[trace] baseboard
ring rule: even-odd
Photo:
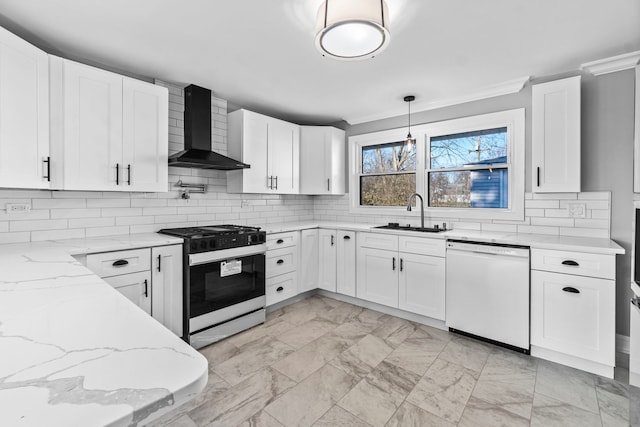
[[[585,371],[609,378],[614,378],[614,366],[611,366],[562,353],[532,345],[531,348],[531,355],[540,358]]]
[[[631,353],[630,352],[630,340],[629,336],[622,335],[618,334],[616,334],[616,352],[627,354]]]

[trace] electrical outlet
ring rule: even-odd
[[[568,209],[569,217],[574,218],[585,218],[586,216],[586,204],[584,203],[569,203],[568,205]]]
[[[241,200],[241,202],[240,207],[242,208],[246,208],[250,205],[249,204],[247,200]]]
[[[9,213],[26,213],[30,211],[32,207],[28,204],[22,204],[14,203],[16,204],[7,203],[6,206],[6,212]]]

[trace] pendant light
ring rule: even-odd
[[[388,9],[385,0],[325,0],[318,9],[315,42],[317,49],[325,56],[329,56],[336,59],[349,60],[354,60],[371,58],[381,51],[388,45],[390,38],[388,19]]]
[[[416,141],[416,139],[412,137],[410,130],[411,122],[410,113],[411,115],[410,104],[411,102],[415,100],[415,96],[411,95],[404,97],[404,101],[408,103],[408,133],[405,142],[405,144],[409,146],[410,148]]]

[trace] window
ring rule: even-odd
[[[429,207],[470,208],[508,208],[508,150],[507,127],[500,127],[429,138],[429,158],[427,170]]]
[[[361,150],[360,185],[360,206],[406,206],[406,202],[409,196],[416,191],[416,151],[412,144],[406,144],[403,141],[365,146]]]
[[[520,220],[524,218],[524,185],[525,125],[524,108],[414,126],[411,130],[416,137],[416,145],[406,146],[404,140],[407,129],[401,128],[349,137],[351,179],[350,188],[350,213],[369,214],[391,216],[414,216],[419,214],[405,209],[409,195],[416,192],[424,196],[426,215],[435,218],[463,218]]]

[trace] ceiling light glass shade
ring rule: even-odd
[[[319,51],[324,55],[343,60],[365,59],[373,57],[381,51],[388,45],[390,38],[388,22],[388,9],[385,0],[326,0],[318,9],[315,44]]]

